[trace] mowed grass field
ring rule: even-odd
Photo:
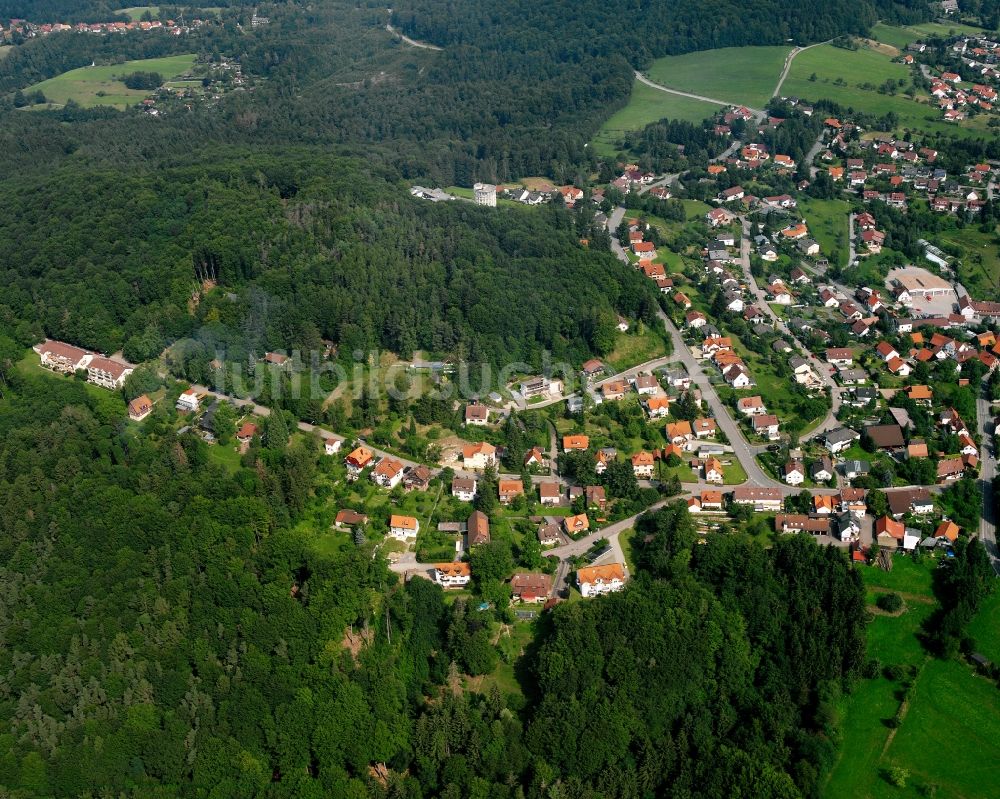
[[[717,49],[661,58],[654,61],[647,73],[651,80],[665,86],[737,104],[742,104],[757,108],[763,108],[772,95],[783,68],[785,59],[791,48],[784,46],[760,46]]]
[[[897,556],[891,573],[867,566],[862,571],[871,603],[879,591],[894,590],[904,596],[905,608],[900,616],[876,615],[868,627],[868,654],[886,664],[916,668],[913,693],[905,708],[901,725],[895,731],[888,723],[901,709],[903,686],[884,677],[862,681],[841,705],[843,738],[840,755],[823,792],[824,796],[858,799],[914,798],[931,795],[983,799],[995,796],[1000,773],[1000,698],[993,683],[976,675],[970,667],[960,660],[937,660],[929,657],[917,638],[922,626],[937,606],[931,590],[931,576],[937,561],[916,562]],[[992,597],[970,628],[995,625],[996,600]],[[905,789],[891,786],[887,779],[888,770],[895,765],[910,772]]]
[[[597,134],[592,144],[598,154],[605,155],[614,155],[619,150],[615,143],[627,132],[640,130],[649,124],[667,118],[674,120],[683,120],[696,123],[711,116],[722,107],[720,106],[667,93],[635,81],[628,104],[609,118]]]
[[[803,97],[809,100],[829,99],[846,108],[852,108],[860,112],[883,115],[891,111],[897,115],[899,128],[935,132],[939,131],[951,136],[980,136],[982,132],[972,128],[944,122],[937,107],[921,101],[920,94],[913,100],[899,90],[895,95],[879,93],[878,89],[887,79],[904,80],[907,86],[913,85],[909,68],[902,64],[893,62],[890,56],[867,48],[851,51],[827,45],[821,45],[804,51],[796,56],[782,90],[782,95]]]
[[[190,70],[196,57],[193,53],[160,58],[129,61],[114,65],[78,68],[31,86],[27,91],[41,90],[50,104],[64,105],[71,99],[83,106],[108,105],[124,109],[149,95],[149,91],[128,89],[121,80],[130,73],[141,71],[160,73],[165,81],[174,79]],[[47,106],[35,106],[42,109]]]

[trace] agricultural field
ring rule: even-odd
[[[173,80],[191,70],[196,57],[193,53],[160,58],[129,61],[120,64],[77,68],[29,87],[25,92],[42,91],[49,104],[34,107],[39,109],[65,105],[70,99],[86,107],[105,105],[124,109],[150,95],[148,90],[128,89],[120,79],[136,71],[155,72],[161,74],[165,81]]]
[[[711,116],[719,110],[720,106],[667,93],[635,81],[628,104],[609,118],[595,137],[592,144],[598,154],[605,155],[614,155],[619,149],[616,144],[627,132],[638,131],[647,125],[665,118],[698,122]]]
[[[904,81],[907,86],[913,85],[909,68],[902,64],[893,62],[889,55],[867,48],[852,51],[828,45],[821,45],[804,51],[796,57],[782,89],[782,95],[803,97],[809,100],[829,99],[845,107],[866,113],[882,115],[892,112],[897,116],[899,129],[914,129],[929,132],[945,132],[951,136],[973,136],[982,134],[975,129],[944,122],[937,108],[908,97],[899,89],[896,94],[880,93],[877,89],[888,80]]]
[[[743,104],[756,108],[763,108],[771,97],[783,68],[785,59],[791,48],[786,46],[724,48],[665,57],[654,61],[647,73],[650,79],[665,86],[737,104]]]
[[[914,674],[911,698],[902,703],[902,681],[883,676],[861,682],[841,703],[843,738],[840,757],[831,774],[823,795],[866,798],[932,796],[989,797],[1000,776],[1000,704],[994,684],[978,676],[963,661],[931,659],[919,643],[918,632],[937,604],[931,589],[931,576],[937,561],[927,558],[917,564],[908,558],[896,558],[890,574],[867,566],[862,571],[871,603],[879,591],[894,590],[904,598],[904,611],[896,616],[876,614],[868,628],[869,654],[883,664],[911,668]],[[972,626],[995,624],[996,599],[992,597]],[[894,787],[887,778],[893,766],[908,772],[905,787]],[[902,720],[896,730],[888,723],[899,714]]]
[[[822,256],[834,261],[833,254],[837,255],[836,262],[842,266],[847,264],[849,253],[849,232],[848,215],[851,207],[847,201],[838,199],[822,200],[802,197],[799,201],[798,207],[809,228],[811,236],[819,243]]]

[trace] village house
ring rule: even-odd
[[[775,488],[735,487],[731,498],[734,504],[751,506],[757,512],[776,512],[781,510],[783,503],[783,496],[780,489]]]
[[[635,476],[640,479],[649,479],[653,476],[654,460],[652,454],[644,451],[635,454],[630,458]]]
[[[762,399],[758,394],[754,396],[741,398],[737,402],[737,408],[743,415],[748,417],[766,414],[766,407]]]
[[[341,509],[337,514],[335,518],[334,527],[338,529],[351,529],[362,526],[368,523],[368,516],[352,509]]]
[[[552,590],[552,579],[548,574],[525,573],[515,573],[510,582],[512,598],[516,601],[524,603],[539,603],[547,600]]]
[[[370,475],[370,479],[375,483],[381,487],[391,489],[398,485],[403,478],[404,468],[403,464],[398,460],[388,457],[383,457],[376,465]]]
[[[471,580],[471,574],[470,563],[457,561],[455,562],[433,564],[432,573],[434,582],[446,589],[465,587]]]
[[[148,416],[152,412],[153,406],[151,401],[147,395],[144,394],[128,402],[128,413],[130,418],[134,421],[140,421]]]
[[[541,467],[545,464],[545,456],[543,451],[540,447],[534,446],[526,452],[523,461],[524,468]]]
[[[663,395],[663,397],[649,397],[645,399],[643,403],[650,418],[657,419],[667,416],[669,412],[670,398]]]
[[[496,448],[485,441],[465,446],[462,451],[463,467],[467,470],[482,470],[496,465]]]
[[[583,598],[620,591],[625,587],[625,574],[623,564],[617,563],[580,568],[577,572],[577,584]]]
[[[477,479],[469,477],[456,477],[453,478],[451,485],[451,495],[464,502],[471,502],[475,498],[477,491]]]
[[[724,471],[721,463],[716,457],[710,457],[704,460],[703,471],[703,475],[706,482],[716,484],[722,484],[724,481]]]
[[[390,516],[389,529],[389,535],[398,540],[405,542],[410,539],[415,539],[419,531],[419,521],[415,518],[410,516],[393,514]]]
[[[489,543],[491,539],[489,520],[485,513],[475,509],[470,515],[467,522],[467,539],[468,547],[473,547]]]
[[[543,523],[538,527],[537,535],[539,542],[542,546],[555,546],[563,541],[559,525],[555,523]]]
[[[584,513],[566,517],[564,520],[564,528],[566,533],[571,536],[585,532],[589,529],[589,517]]]
[[[200,399],[198,393],[192,387],[179,394],[175,407],[180,411],[185,412],[197,412],[200,405]]]
[[[695,419],[692,426],[694,433],[697,438],[701,438],[714,437],[717,433],[717,424],[714,418],[703,418]]]
[[[502,479],[498,481],[498,490],[499,500],[502,505],[509,505],[516,497],[523,496],[524,492],[522,481],[518,479]]]
[[[585,487],[584,493],[585,497],[585,502],[588,509],[602,511],[606,510],[607,503],[606,492],[604,486],[590,485]]]
[[[345,459],[349,480],[356,480],[360,474],[371,462],[374,456],[373,452],[364,446],[357,446]]]
[[[805,467],[801,461],[793,460],[789,460],[782,469],[784,482],[793,486],[801,485],[804,481],[806,476],[805,471]]]
[[[563,437],[562,443],[564,452],[581,451],[586,451],[589,447],[589,437],[585,435],[578,435],[567,435]]]
[[[559,504],[562,499],[562,489],[559,481],[546,481],[539,484],[539,501],[544,506],[554,506]]]
[[[759,436],[765,437],[770,440],[776,440],[779,436],[779,421],[776,415],[772,414],[765,414],[751,416],[751,425],[754,432]]]
[[[860,440],[860,434],[853,430],[848,428],[841,427],[830,431],[825,434],[824,438],[827,449],[833,454],[837,454],[851,447],[854,441]]]
[[[465,424],[475,426],[484,426],[488,425],[490,412],[488,407],[479,403],[475,403],[466,406],[465,413]]]

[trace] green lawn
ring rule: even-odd
[[[135,71],[157,72],[166,80],[172,80],[190,70],[196,57],[193,53],[161,58],[130,61],[115,65],[87,67],[72,70],[29,87],[25,92],[41,90],[50,104],[62,106],[71,99],[86,107],[104,105],[124,108],[134,104],[150,94],[148,90],[133,90],[126,87],[119,79]]]
[[[800,199],[798,207],[810,230],[810,236],[819,243],[822,257],[830,258],[832,264],[835,251],[838,255],[837,262],[842,266],[846,265],[849,254],[849,230],[848,219],[850,207],[848,201],[836,199],[822,200],[804,197]]]
[[[620,149],[616,143],[628,132],[641,130],[647,125],[665,118],[698,122],[713,115],[721,107],[715,105],[667,93],[635,81],[628,104],[609,118],[602,127],[591,144],[597,153],[603,155],[615,155]]]
[[[891,111],[898,116],[898,127],[934,132],[940,131],[952,136],[968,136],[981,135],[975,130],[943,121],[938,108],[907,97],[900,91],[894,95],[881,93],[876,89],[888,79],[904,80],[907,86],[912,84],[909,68],[901,63],[894,63],[890,56],[867,48],[851,51],[828,45],[821,45],[807,50],[798,55],[782,88],[782,93],[789,96],[797,96],[814,101],[823,98],[862,112],[883,115]]]
[[[240,462],[241,456],[233,442],[228,444],[215,444],[208,447],[208,455],[210,460],[221,465],[231,472],[236,472],[240,466]]]
[[[724,48],[665,57],[654,61],[647,73],[650,80],[665,86],[737,104],[743,104],[756,108],[763,108],[772,95],[784,65],[784,61],[791,48],[786,46]]]
[[[724,484],[729,485],[738,485],[746,482],[747,478],[746,472],[737,458],[733,457],[731,464],[723,465]]]

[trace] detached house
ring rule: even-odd
[[[631,461],[634,473],[637,478],[644,479],[651,478],[653,474],[654,460],[652,454],[648,452],[642,451],[632,456]]]
[[[779,421],[776,415],[772,414],[765,414],[751,416],[751,425],[754,432],[758,435],[773,440],[779,438]]]
[[[415,539],[419,531],[419,522],[416,518],[409,516],[392,514],[390,518],[389,527],[389,535],[392,537],[404,542],[410,539]]]
[[[404,471],[404,467],[402,463],[392,458],[386,457],[381,459],[372,471],[370,476],[371,480],[381,487],[391,489],[400,483],[403,477]]]
[[[470,563],[456,561],[448,563],[438,563],[433,566],[432,573],[434,582],[446,589],[451,588],[461,588],[467,585],[471,580]]]
[[[374,456],[372,451],[363,446],[359,446],[352,451],[345,459],[349,479],[353,480],[357,478],[364,469],[370,464]]]
[[[588,597],[620,591],[625,587],[625,574],[623,564],[614,563],[606,565],[581,568],[577,572],[577,584],[583,597]]]
[[[144,394],[132,400],[128,405],[128,409],[129,417],[134,421],[140,421],[148,416],[152,411],[153,406],[151,401],[148,396]]]

